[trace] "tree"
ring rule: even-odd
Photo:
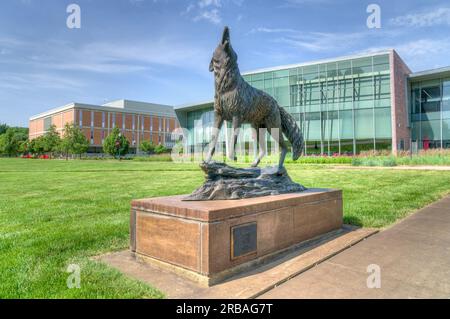
[[[12,156],[16,156],[19,152],[19,148],[22,143],[28,139],[28,134],[24,129],[18,128],[8,128],[4,134],[0,135],[0,153],[4,155]]]
[[[161,154],[168,153],[170,150],[163,145],[161,144],[160,144],[156,146],[154,151],[155,151],[156,154]]]
[[[30,141],[29,146],[28,148],[30,153],[34,154],[34,155],[39,157],[41,155],[45,153],[45,147],[44,143],[43,136],[40,136]]]
[[[59,145],[59,149],[62,153],[66,155],[67,160],[70,154],[76,154],[80,156],[80,159],[82,154],[86,153],[89,147],[89,141],[84,135],[81,129],[73,123],[68,123],[65,125],[63,137]]]
[[[103,144],[103,148],[104,152],[113,156],[117,158],[121,159],[121,156],[128,154],[129,148],[129,143],[125,136],[120,132],[119,128],[116,127],[105,139]]]
[[[20,142],[18,148],[18,153],[21,154],[28,154],[29,152],[29,146],[30,142],[27,138],[27,140]]]
[[[152,141],[142,141],[140,145],[140,150],[148,154],[153,154],[155,151],[156,146],[155,145]]]
[[[7,124],[2,123],[1,125],[0,123],[0,135],[4,134],[7,130],[9,128]]]
[[[42,141],[44,153],[50,153],[52,154],[56,152],[60,149],[61,138],[59,134],[56,129],[56,125],[52,125],[44,135],[43,134]]]

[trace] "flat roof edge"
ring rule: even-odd
[[[52,114],[64,111],[75,107],[76,103],[70,103],[63,106],[51,109],[47,111],[34,115],[29,118],[29,121],[35,120],[40,118],[48,116]]]
[[[194,107],[194,108],[197,107],[208,104],[214,103],[214,101],[212,98],[211,100],[201,101],[200,101],[196,103],[195,102],[193,103],[184,104],[176,106],[174,108],[175,112],[177,110],[182,110]]]
[[[411,73],[408,77],[412,79],[417,78],[431,76],[445,73],[449,73],[450,75],[450,66],[446,66],[448,67],[444,67],[433,69],[425,70],[417,72]]]
[[[290,64],[264,68],[242,72],[242,75],[248,75],[256,73],[268,72],[287,69],[305,66],[326,63],[335,62],[359,58],[382,55],[386,54],[390,54],[396,50],[392,49],[387,49],[385,50],[377,51],[369,53],[361,53],[352,55],[344,56],[333,58],[322,59],[310,61],[294,64]]]
[[[126,113],[136,113],[152,115],[156,114],[171,117],[176,117],[173,106],[167,105],[162,105],[163,107],[167,106],[168,110],[166,111],[160,111],[146,110],[130,108],[119,108],[111,106],[98,105],[73,102],[60,107],[54,108],[44,112],[31,116],[28,121],[30,121],[38,119],[49,116],[53,114],[65,111],[74,108],[82,108],[98,110]],[[160,104],[157,104],[147,103],[155,106],[160,106]],[[148,102],[140,102],[142,103],[146,103]]]

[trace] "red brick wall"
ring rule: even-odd
[[[122,129],[123,121],[123,117],[121,113],[116,113],[116,127],[119,127],[117,128]]]
[[[392,51],[390,56],[391,74],[391,107],[392,129],[392,153],[397,156],[399,143],[402,139],[404,142],[404,147],[407,151],[410,147],[410,133],[408,119],[408,110],[407,103],[408,99],[407,94],[407,75],[411,73],[411,71],[401,59],[395,51]]]
[[[155,116],[152,117],[153,131],[155,132],[159,130],[159,118]]]
[[[82,118],[82,123],[84,127],[90,127],[91,125],[91,111],[89,110],[83,110],[82,114],[83,120]]]
[[[101,128],[102,126],[102,112],[96,112],[98,111],[94,112],[94,127]],[[105,124],[106,126],[106,123]]]
[[[126,114],[125,117],[125,127],[127,130],[131,130],[132,128],[132,115],[130,114]]]
[[[74,110],[70,110],[63,113],[63,126],[68,123],[73,123],[75,119],[74,118],[75,112]]]
[[[84,135],[89,142],[90,142],[90,131],[92,131],[88,128],[83,128],[82,130],[84,134]],[[84,118],[84,115],[83,116]]]
[[[52,116],[52,125],[56,126],[57,131],[58,130],[61,130],[63,128],[62,125],[62,113],[59,113]]]
[[[100,129],[96,128],[95,130],[94,128],[94,144],[97,145],[102,145],[102,129]]]
[[[148,116],[144,116],[144,129],[145,131],[149,131],[150,129],[150,117]]]

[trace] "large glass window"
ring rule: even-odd
[[[441,79],[435,79],[422,82],[415,82],[411,84],[411,102],[412,139],[418,142],[419,148],[424,149],[445,147],[449,147],[447,137],[449,128],[446,119],[450,118],[450,108],[448,103],[450,98],[450,88],[446,81]]]
[[[450,148],[450,119],[448,118],[444,119],[443,118],[442,125],[442,147],[446,148]]]
[[[421,112],[430,116],[439,118],[440,116],[439,111],[440,113],[441,99],[441,91],[440,86],[435,86],[431,87],[422,88],[421,93]],[[431,113],[439,113],[437,114],[429,114]]]
[[[429,121],[421,121],[421,136],[424,146],[422,147],[426,149],[429,148],[435,148],[440,147],[441,133],[441,125],[440,120],[433,120]],[[427,146],[428,143],[428,148]]]
[[[289,83],[289,79],[288,77],[285,77],[281,78],[275,78],[273,82],[274,93],[274,97],[280,105],[280,106],[289,107],[290,105]]]
[[[353,100],[354,102],[353,95],[353,81],[351,80],[342,80],[344,81],[340,81],[340,99],[339,97],[340,103],[340,108],[344,110],[353,109]]]
[[[310,113],[306,113],[305,118],[305,124],[304,122],[306,136],[304,137],[308,140],[321,140],[321,116],[320,112],[312,112]]]
[[[390,79],[389,75],[378,75],[374,77],[374,95],[375,99],[389,99],[390,97],[390,89],[391,91],[390,83]]]
[[[353,139],[353,116],[352,111],[340,111],[340,138],[343,139]]]
[[[391,121],[391,109],[389,108],[379,108],[375,109],[375,137],[378,139],[392,138]]]
[[[421,105],[421,96],[419,87],[414,89],[412,89],[411,96],[411,101],[412,105],[411,107],[412,117],[412,121],[420,121]]]
[[[351,76],[352,74],[351,61],[339,61],[338,64],[338,68],[339,76],[343,77],[344,76]]]
[[[374,126],[373,109],[366,109],[362,110],[355,110],[355,138],[358,139],[367,139],[374,138]]]
[[[45,117],[43,123],[44,121],[44,131],[48,131],[50,128],[52,124],[52,118],[50,117]]]
[[[388,73],[390,69],[389,59],[389,55],[382,55],[380,56],[374,56],[373,59],[373,72],[376,73]]]
[[[303,80],[305,81],[309,81],[316,80],[318,77],[318,65],[313,65],[311,66],[307,66],[303,67]]]
[[[444,81],[443,88],[443,99],[442,103],[443,119],[450,119],[450,80],[448,81]],[[443,127],[443,131],[445,128],[446,127]]]
[[[450,141],[450,119],[444,119],[443,122],[442,136],[443,140],[446,140]]]
[[[331,111],[329,112],[323,112],[323,118],[325,123],[324,128],[325,128],[324,133],[324,139],[330,141],[336,140],[335,141],[339,140],[339,131],[340,127],[339,122],[339,116],[338,111]]]
[[[413,122],[411,125],[411,137],[413,141],[420,141],[421,139],[421,123],[419,122]]]
[[[372,57],[367,57],[369,58],[362,58],[353,60],[353,74],[357,74],[370,73],[372,72]]]

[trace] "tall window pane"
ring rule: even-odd
[[[379,108],[375,109],[375,135],[376,139],[391,138],[391,109],[389,108]]]
[[[341,139],[353,139],[353,116],[352,111],[340,111],[340,135]]]
[[[306,138],[308,140],[321,140],[321,124],[320,113],[318,112],[315,112],[311,113],[307,113],[305,119],[305,124],[304,122]]]
[[[374,125],[373,110],[371,109],[365,109],[363,110],[355,110],[355,135],[356,139],[369,139],[374,137]]]

